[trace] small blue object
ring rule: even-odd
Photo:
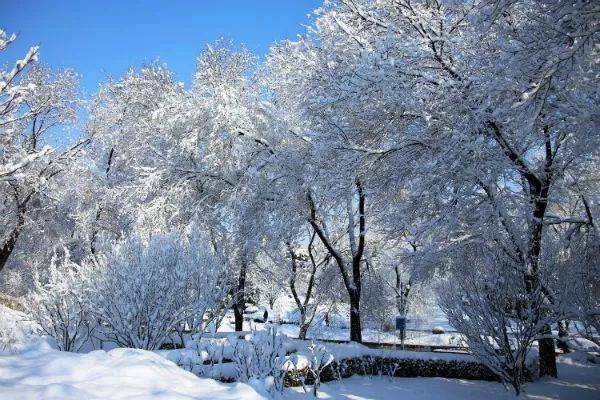
[[[406,318],[401,316],[397,316],[396,319],[396,330],[403,331],[405,330],[406,324]]]

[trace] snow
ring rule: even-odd
[[[404,344],[408,345],[423,346],[467,346],[462,335],[452,328],[442,310],[435,306],[425,315],[411,315],[407,321]],[[324,309],[319,311],[307,334],[307,339],[335,340],[346,341],[350,338],[349,319],[349,312],[329,313],[330,323],[328,327],[324,321]],[[293,338],[297,338],[299,333],[299,313],[294,302],[285,295],[280,295],[275,302],[276,314],[281,315],[283,322],[277,327],[280,333]],[[384,332],[380,330],[363,327],[362,334],[364,341],[378,343],[395,344],[399,347],[401,342],[397,332]],[[255,329],[261,329],[261,323],[254,323]],[[444,331],[444,334],[434,334],[432,330]]]
[[[0,398],[8,400],[35,399],[54,400],[84,399],[88,400],[105,399],[264,399],[261,395],[248,384],[223,384],[210,379],[199,378],[153,352],[131,349],[115,349],[108,352],[94,351],[87,354],[79,354],[55,351],[42,340],[33,345],[14,354],[0,355]],[[499,383],[438,378],[411,378],[359,377],[355,376],[341,381],[322,384],[319,397],[334,399],[441,399],[484,399],[491,400],[514,399],[514,394]],[[600,366],[590,363],[579,353],[559,357],[559,379],[545,379],[525,385],[523,399],[571,399],[576,400],[597,399],[600,394]],[[284,399],[299,399],[309,397],[299,387],[286,389]]]
[[[395,400],[399,399],[438,400],[493,400],[516,399],[514,392],[505,389],[500,383],[440,378],[410,378],[364,377],[355,376],[341,381],[322,384],[319,391],[319,398],[336,399],[369,400]],[[600,366],[577,361],[577,355],[560,357],[558,361],[560,379],[552,379],[546,378],[536,382],[525,385],[521,398],[532,400],[594,400],[600,398]],[[306,399],[308,395],[304,393],[301,386],[287,390],[284,399]]]
[[[201,337],[189,338],[184,349],[162,350],[154,352],[199,376],[228,381],[236,380],[236,371],[235,364],[231,361],[234,357],[234,349],[239,341],[238,334],[225,333],[221,332],[217,334],[207,334]],[[314,341],[322,350],[338,361],[354,358],[359,358],[364,356],[433,361],[433,360],[475,362],[475,358],[467,354],[432,352],[425,352],[405,351],[397,349],[373,349],[357,343],[337,343]],[[312,342],[289,338],[284,335],[285,339],[283,343],[289,361],[284,368],[286,369],[307,367],[313,356],[309,348]],[[254,333],[249,332],[240,336],[250,339]]]
[[[450,353],[430,352],[421,352],[385,349],[373,349],[354,342],[340,344],[336,343],[322,343],[331,354],[338,360],[367,356],[378,357],[387,357],[401,359],[435,360],[454,361],[463,361],[472,362],[476,361],[471,355],[465,354]],[[296,346],[299,354],[308,354],[307,346],[311,343],[305,341],[293,340]]]
[[[466,346],[463,341],[464,339],[461,334],[457,333],[434,334],[429,331],[419,331],[407,330],[404,343],[407,345],[430,346]],[[349,329],[345,329],[337,327],[332,327],[320,326],[318,327],[312,327],[307,334],[308,339],[338,340],[343,341],[349,340]],[[369,342],[391,344],[395,344],[400,347],[400,340],[395,332],[383,332],[372,329],[362,329],[363,340]],[[281,333],[293,338],[297,338],[299,333],[299,326],[292,324],[282,324],[278,326]]]
[[[209,379],[199,378],[158,355],[148,351],[124,348],[115,349],[108,352],[101,350],[80,354],[56,351],[41,341],[29,348],[17,353],[0,356],[0,398],[8,400],[42,399],[47,400],[141,399],[157,400],[198,399],[263,399],[252,387],[245,384],[225,384]]]
[[[178,366],[159,354],[149,351],[126,348],[119,348],[108,351],[98,350],[84,354],[56,351],[50,339],[33,335],[35,327],[27,321],[24,314],[0,305],[0,328],[12,327],[10,345],[0,349],[0,400],[85,400],[108,399],[114,400],[127,399],[154,400],[213,399],[217,400],[238,399],[264,399],[251,386],[242,383],[226,384],[205,378],[200,378]]]
[[[264,382],[226,384],[207,378],[200,378],[175,364],[174,356],[197,356],[198,352],[190,348],[179,350],[153,352],[126,348],[92,351],[86,354],[62,352],[53,349],[50,341],[32,334],[34,327],[24,320],[25,314],[0,306],[0,321],[5,325],[14,325],[12,347],[0,353],[0,400],[55,400],[138,399],[160,400],[207,399],[265,399],[268,392]],[[445,399],[481,399],[492,400],[515,399],[514,393],[498,383],[439,378],[400,378],[355,376],[339,381],[322,384],[319,393],[321,398],[340,399]],[[535,400],[571,399],[582,400],[600,398],[600,366],[594,353],[575,352],[558,358],[560,379],[547,378],[525,385],[522,399]],[[473,360],[469,355],[371,349],[355,343],[345,344],[326,343],[327,352],[340,359],[365,355],[385,355],[403,358]],[[237,335],[221,334],[222,338],[203,338],[207,351],[200,352],[203,359],[212,356],[210,347],[219,348],[227,355],[231,349],[231,343]],[[212,365],[198,365],[207,376],[235,376],[232,362]],[[308,355],[307,342],[289,339],[290,350],[297,349],[296,357],[301,365]],[[285,389],[283,398],[289,400],[312,397],[299,387]]]

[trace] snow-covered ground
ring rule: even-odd
[[[116,349],[108,352],[96,351],[85,354],[77,354],[55,351],[40,342],[34,346],[15,354],[0,355],[0,399],[7,400],[133,399],[263,399],[251,386],[243,384],[223,384],[210,379],[199,378],[152,352],[129,349]],[[320,398],[341,399],[446,399],[483,399],[490,400],[514,398],[513,394],[498,383],[437,378],[352,377],[338,382],[322,384]],[[559,360],[560,379],[545,379],[525,386],[524,399],[567,399],[580,400],[600,398],[600,366],[591,364],[571,356],[562,356]],[[286,399],[311,398],[300,388],[290,388],[283,394]]]
[[[411,330],[406,332],[405,341],[404,343],[408,345],[433,346],[464,346],[461,335],[455,332],[451,333],[435,334],[425,331],[415,331]],[[349,329],[333,327],[326,327],[322,326],[308,331],[307,339],[335,340],[349,340]],[[400,346],[400,340],[395,332],[383,332],[372,329],[362,329],[363,341],[370,342],[392,344]],[[299,326],[292,324],[283,324],[278,326],[279,331],[289,337],[297,338],[299,333]]]
[[[192,349],[153,352],[131,349],[96,350],[83,354],[60,352],[52,348],[48,341],[33,334],[31,324],[24,321],[24,315],[0,305],[0,325],[13,327],[10,349],[0,347],[0,400],[47,400],[146,399],[150,400],[207,399],[266,399],[264,387],[238,383],[228,384],[198,376],[176,365],[175,355],[184,355]],[[332,399],[446,399],[483,399],[490,400],[515,399],[514,394],[499,383],[438,378],[355,377],[323,384],[320,390],[320,397]],[[523,398],[532,400],[559,399],[575,400],[600,399],[600,365],[589,362],[585,353],[575,353],[558,357],[560,379],[545,379],[525,385]],[[470,355],[411,352],[369,349],[361,345],[327,343],[327,350],[337,359],[367,354],[376,355],[382,352],[404,358],[451,359],[472,360]],[[203,373],[208,376],[233,375],[233,364],[205,365],[201,367],[215,369]],[[301,387],[285,389],[283,399],[311,398],[312,394],[305,394]],[[299,363],[306,355],[306,342],[292,340],[287,344],[292,346]],[[230,358],[231,347],[221,347],[222,357]],[[228,338],[207,340],[230,341],[236,338],[235,334]],[[210,354],[202,352],[201,358],[213,358]],[[217,371],[221,367],[228,371]]]
[[[407,322],[407,329],[404,343],[408,345],[429,346],[465,346],[462,335],[456,332],[449,324],[444,314],[439,308],[435,307],[426,316],[420,315],[412,315]],[[342,311],[330,317],[333,322],[329,327],[324,323],[322,315],[317,317],[308,332],[307,338],[317,340],[331,340],[348,341],[350,336],[349,323],[349,316]],[[269,310],[269,320],[276,323],[279,332],[291,338],[297,338],[299,333],[298,316],[295,303],[287,295],[282,295],[277,298],[275,310]],[[363,328],[363,341],[400,345],[400,341],[397,332],[385,332],[375,329]],[[233,313],[229,311],[219,328],[219,332],[234,332],[234,322]],[[264,329],[264,324],[247,319],[244,323],[244,331],[260,330]],[[256,313],[247,314],[246,317],[253,316],[262,318],[265,307],[261,307]],[[446,333],[438,334],[432,333],[432,328],[441,328]],[[282,321],[295,323],[280,323]]]
[[[439,378],[400,378],[378,377],[361,377],[356,376],[340,381],[322,384],[319,393],[319,398],[334,399],[371,400],[395,400],[399,399],[438,400],[493,400],[516,399],[514,392],[505,389],[500,383]],[[577,355],[571,356],[567,355],[558,358],[559,379],[545,379],[525,385],[521,398],[531,400],[595,400],[600,399],[600,366],[577,360]],[[285,395],[285,399],[304,399],[309,395],[305,394],[302,388],[289,388]]]
[[[158,355],[148,351],[132,349],[115,349],[108,352],[100,350],[84,354],[77,354],[53,350],[41,341],[28,349],[17,353],[0,356],[0,400],[55,400],[136,399],[144,400],[231,399],[263,399],[251,386],[242,383],[224,384],[211,379],[200,378]]]
[[[0,324],[4,332],[9,332],[11,336],[8,346],[0,346],[0,400],[121,400],[176,400],[205,399],[209,400],[264,399],[250,386],[242,383],[226,384],[211,379],[201,378],[183,369],[160,355],[150,351],[122,348],[108,351],[98,350],[83,354],[64,352],[53,349],[50,342],[33,334],[31,324],[26,322],[23,314],[0,305]]]
[[[413,314],[409,316],[406,327],[405,344],[409,345],[430,346],[465,346],[462,335],[458,333],[450,326],[446,317],[439,307],[434,306],[427,308],[427,313]],[[326,309],[320,310],[309,330],[307,335],[308,339],[333,340],[349,340],[350,335],[349,324],[349,313],[341,305],[336,313],[329,315],[331,322],[329,326],[325,324],[323,313]],[[298,324],[299,316],[294,301],[288,296],[282,293],[275,302],[275,309],[270,312],[270,318],[275,322],[284,321],[277,327],[280,333],[293,338],[298,338],[299,328]],[[370,329],[365,327],[362,332],[364,341],[400,345],[400,340],[396,331],[384,332],[377,329]],[[225,320],[220,330],[225,331],[233,330],[233,316]],[[262,323],[251,322],[248,326],[252,325],[252,329],[261,329]],[[434,328],[441,329],[445,332],[441,334],[431,333]],[[390,324],[395,323],[391,319]]]

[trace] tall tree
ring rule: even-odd
[[[48,204],[53,204],[53,197],[49,192],[55,179],[88,142],[87,137],[61,148],[51,145],[51,138],[62,126],[72,123],[76,118],[76,99],[77,81],[74,73],[70,71],[54,73],[36,63],[38,54],[38,47],[32,47],[24,58],[17,61],[11,71],[0,71],[0,196],[3,201],[0,205],[2,226],[0,230],[0,271],[5,267],[25,229],[39,230],[44,231],[48,219]],[[16,38],[15,34],[9,37],[0,30],[0,51],[5,50]],[[46,215],[40,216],[41,221],[35,221],[36,210],[43,210]]]

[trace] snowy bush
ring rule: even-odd
[[[209,245],[202,239],[201,235],[194,233],[187,246],[186,255],[187,259],[186,263],[185,290],[174,299],[184,311],[181,320],[174,327],[178,334],[182,346],[186,346],[183,340],[183,331],[189,331],[193,333],[203,333],[214,320],[220,316],[229,306],[227,300],[229,287],[224,272],[225,263],[222,258],[210,251]]]
[[[14,347],[18,340],[18,333],[14,325],[14,321],[8,321],[7,319],[0,317],[0,352],[11,351],[13,347]]]
[[[155,235],[146,243],[137,237],[118,244],[96,262],[87,266],[86,270],[87,280],[92,296],[94,313],[100,322],[99,329],[103,339],[114,342],[121,346],[145,349],[158,349],[168,337],[171,331],[185,320],[201,321],[202,315],[207,308],[212,307],[215,299],[211,294],[219,288],[214,280],[220,267],[205,253],[206,249],[183,245],[176,235]]]
[[[563,298],[563,303],[569,304],[567,314],[577,321],[574,325],[577,330],[583,337],[600,345],[600,264],[598,260],[600,256],[600,243],[596,230],[590,229],[590,232],[583,232],[579,231],[571,234],[566,247],[557,249],[562,257],[557,257],[557,270],[561,271],[553,286],[554,292],[561,293]]]
[[[449,278],[440,289],[440,305],[446,314],[451,325],[464,335],[473,355],[498,375],[505,382],[511,384],[518,394],[522,383],[530,374],[527,368],[527,363],[532,345],[544,327],[551,322],[545,308],[544,297],[539,289],[529,294],[522,273],[495,265],[493,268],[485,268],[498,260],[487,259],[487,264],[477,265],[477,258],[473,255],[469,258],[476,266],[471,265],[470,273]]]
[[[88,291],[82,279],[80,266],[71,261],[69,252],[65,248],[63,257],[59,257],[55,253],[48,268],[42,271],[38,269],[34,274],[34,290],[28,294],[25,303],[25,308],[34,321],[39,325],[42,332],[54,338],[59,349],[65,351],[78,351],[89,338],[93,326],[90,322],[90,307],[87,301]]]
[[[308,376],[310,377],[313,382],[313,393],[314,397],[318,397],[318,392],[321,382],[321,376],[323,372],[334,360],[334,356],[327,350],[325,346],[316,344],[313,341],[307,348],[310,353],[310,357],[308,359],[308,364],[306,368]],[[292,361],[296,370],[300,370],[299,365],[298,357],[293,357]],[[304,381],[302,378],[301,383],[305,392],[306,392]]]
[[[250,340],[244,341],[240,340],[236,345],[233,355],[238,379],[243,382],[261,382],[269,392],[277,391],[282,392],[284,385],[285,371],[284,366],[286,362],[286,352],[284,347],[283,338],[274,327],[269,327],[264,331],[258,331],[253,334]]]

